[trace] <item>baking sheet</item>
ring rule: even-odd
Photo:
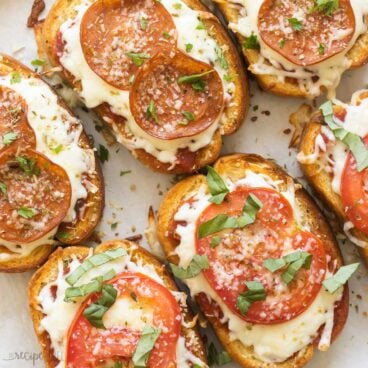
[[[143,233],[147,223],[147,213],[150,205],[157,209],[164,193],[172,184],[174,177],[153,173],[141,165],[121,146],[117,144],[109,148],[109,160],[103,164],[106,187],[106,209],[98,230],[102,240],[126,237]],[[223,153],[240,152],[257,153],[274,159],[292,174],[299,178],[301,174],[295,159],[296,150],[288,149],[292,127],[288,122],[289,114],[300,106],[301,100],[280,98],[261,92],[256,84],[251,82],[252,105],[246,122],[236,135],[225,139]],[[0,274],[0,368],[17,368],[44,367],[39,349],[28,313],[26,286],[33,272],[12,275]],[[310,368],[344,368],[348,367],[361,368],[368,367],[368,279],[366,271],[361,267],[360,272],[350,281],[350,290],[351,303],[349,320],[340,337],[327,353],[316,353]],[[37,57],[35,44],[32,30],[26,29],[26,22],[33,0],[0,0],[0,52],[8,53],[28,65]],[[338,92],[338,97],[346,102],[355,90],[366,87],[368,83],[368,67],[345,74]],[[96,145],[101,144],[107,146],[101,135],[96,131],[93,118],[79,109],[76,113],[84,120],[86,131],[94,136]],[[356,250],[346,242],[343,246],[345,260],[349,263],[357,260]],[[234,363],[229,363],[225,368],[234,368],[239,367]],[[111,229],[111,223],[118,223],[116,229]],[[208,329],[207,333],[211,340],[213,333]],[[123,171],[131,171],[131,173],[121,176]]]

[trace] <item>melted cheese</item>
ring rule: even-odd
[[[320,327],[325,325],[319,348],[324,351],[330,345],[334,314],[334,304],[342,298],[342,287],[334,294],[330,294],[322,288],[311,306],[298,317],[282,324],[270,325],[255,325],[246,322],[233,313],[213,289],[202,273],[193,278],[185,280],[193,296],[204,293],[219,304],[224,316],[220,323],[228,323],[231,341],[238,340],[244,345],[253,348],[255,356],[262,361],[269,363],[275,363],[284,361],[310,344],[318,334]],[[206,186],[202,186],[193,199],[190,206],[186,203],[181,207],[175,215],[175,221],[183,221],[187,225],[178,225],[176,231],[180,238],[180,243],[175,252],[180,257],[179,266],[186,268],[196,253],[195,239],[196,235],[196,221],[204,209],[211,204],[209,200],[210,196],[206,191]],[[257,187],[266,183],[265,187],[277,187],[277,183],[266,177],[248,171],[244,179],[233,184],[233,188],[242,185]],[[295,199],[290,197],[291,203],[295,203]]]
[[[65,281],[66,277],[70,274],[82,263],[75,257],[69,265],[70,269],[68,274],[63,275],[63,265],[61,260],[59,263],[59,268],[58,275],[55,281],[49,283],[40,292],[38,299],[39,304],[44,316],[40,323],[40,332],[46,331],[50,337],[51,345],[54,351],[55,357],[60,360],[56,368],[63,368],[66,366],[65,361],[65,352],[67,341],[67,334],[70,326],[76,314],[82,303],[84,298],[80,298],[76,303],[67,303],[64,301],[65,291],[70,285]],[[124,298],[117,300],[104,316],[103,321],[107,328],[114,326],[129,326],[134,329],[141,330],[148,323],[152,320],[152,315],[148,310],[135,307]],[[128,255],[92,269],[87,273],[77,282],[76,286],[87,283],[97,276],[102,275],[113,269],[117,274],[124,271],[141,273],[151,278],[162,285],[164,285],[163,281],[157,273],[152,265],[144,264],[141,261],[133,263]],[[205,364],[188,350],[185,343],[185,339],[181,336],[177,343],[178,368],[188,368],[195,364],[205,367]],[[56,298],[53,297],[52,291],[56,286]],[[172,294],[177,298],[178,291]]]
[[[13,90],[25,100],[28,107],[27,115],[28,121],[35,133],[36,137],[36,150],[44,155],[53,162],[63,168],[66,172],[71,184],[72,194],[70,206],[67,215],[62,222],[72,222],[76,217],[75,207],[78,200],[87,198],[87,191],[82,182],[82,174],[87,173],[93,175],[95,171],[93,150],[81,148],[78,143],[83,129],[81,123],[66,110],[59,105],[57,97],[45,82],[38,78],[28,78],[22,77],[19,83],[11,83],[11,76],[2,76],[0,79],[0,85],[5,86]],[[19,255],[24,256],[28,254],[39,245],[48,244],[58,228],[54,228],[42,238],[32,243],[24,244],[23,243],[15,244],[1,240],[1,244],[5,246]],[[60,153],[55,152],[55,147],[61,147]]]
[[[231,0],[232,3],[241,5],[242,7],[240,11],[239,18],[236,23],[230,23],[230,28],[235,32],[245,37],[248,37],[253,34],[257,35],[258,40],[260,44],[260,56],[258,62],[249,66],[252,73],[262,75],[271,75],[277,77],[280,82],[284,82],[287,77],[298,79],[299,87],[304,91],[306,91],[311,99],[321,94],[321,86],[327,89],[329,98],[335,97],[335,91],[340,81],[342,73],[351,67],[351,62],[347,59],[346,55],[356,42],[359,36],[367,32],[367,26],[364,22],[364,16],[368,15],[368,3],[364,0],[350,0],[354,12],[356,23],[356,27],[354,35],[346,50],[339,54],[315,65],[306,68],[295,65],[273,50],[265,44],[259,34],[258,25],[258,16],[263,0]],[[303,18],[303,14],[294,14],[297,19]],[[317,76],[319,79],[314,81]],[[341,34],[336,36],[342,36]]]
[[[82,89],[79,94],[88,108],[93,108],[105,103],[109,104],[113,113],[126,118],[125,134],[120,133],[118,126],[111,119],[105,118],[107,122],[111,124],[119,142],[124,145],[130,150],[142,149],[164,163],[170,163],[175,166],[177,151],[182,148],[188,148],[191,152],[195,152],[211,143],[214,133],[226,117],[225,113],[213,124],[203,132],[193,137],[187,137],[168,141],[153,137],[148,134],[137,125],[132,115],[129,104],[129,92],[120,90],[111,86],[99,77],[89,66],[84,57],[80,40],[80,27],[83,16],[87,10],[95,0],[83,0],[80,5],[75,8],[76,17],[65,22],[60,29],[65,47],[60,59],[61,64],[79,81],[81,81]],[[227,71],[221,66],[216,53],[217,42],[209,36],[206,30],[196,29],[199,21],[199,12],[192,10],[181,0],[175,1],[163,0],[161,2],[173,17],[178,35],[178,47],[185,52],[186,44],[191,43],[193,48],[189,55],[197,59],[214,65],[222,80],[227,103],[231,102],[235,86],[225,78]],[[180,10],[173,5],[180,4]]]

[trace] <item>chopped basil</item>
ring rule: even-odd
[[[257,35],[256,35],[252,33],[249,37],[246,37],[244,43],[243,42],[243,47],[246,49],[259,49],[260,47],[258,40]]]
[[[63,149],[64,148],[62,144],[57,145],[54,149],[53,147],[52,151],[56,154],[60,153]]]
[[[117,222],[113,223],[111,225],[111,230],[115,230],[117,228],[118,224]]]
[[[7,187],[5,183],[0,182],[0,190],[5,196],[7,193]]]
[[[357,170],[360,172],[367,168],[368,168],[368,150],[365,145],[361,138],[357,135],[353,133],[349,132],[335,122],[333,112],[333,106],[331,101],[329,101],[320,106],[320,110],[322,111],[325,121],[333,133],[336,138],[341,141],[348,146],[354,157],[357,163]]]
[[[208,269],[209,267],[209,263],[208,259],[206,255],[199,255],[195,254],[193,258],[188,267],[185,269],[176,265],[172,264],[170,264],[170,266],[175,277],[179,278],[180,279],[185,279],[192,278],[198,275],[204,269]]]
[[[18,211],[18,215],[24,218],[29,219],[34,217],[37,213],[38,212],[34,209],[26,207],[21,207]]]
[[[214,61],[218,62],[221,67],[226,70],[229,68],[229,65],[227,60],[224,54],[223,50],[220,46],[216,45],[215,52],[217,56],[217,59]]]
[[[323,285],[328,292],[332,294],[336,292],[339,288],[343,286],[353,274],[359,268],[360,264],[359,263],[356,263],[341,267],[333,276],[323,281]]]
[[[189,43],[187,44],[185,44],[186,52],[188,52],[188,53],[192,51],[193,47],[193,44]]]
[[[324,44],[320,43],[319,46],[318,51],[320,55],[324,55],[325,53],[325,48]]]
[[[311,265],[312,260],[312,256],[310,253],[302,251],[296,251],[285,256],[281,258],[275,259],[267,259],[263,262],[263,266],[273,273],[287,266],[287,268],[281,276],[284,282],[288,284],[293,280],[298,271],[302,268],[309,269]]]
[[[210,192],[212,196],[209,201],[213,203],[218,204],[222,203],[224,199],[229,192],[229,190],[221,177],[212,167],[208,166],[207,167],[207,177],[206,175],[207,182]]]
[[[104,275],[96,277],[90,282],[86,284],[79,286],[74,286],[68,287],[65,291],[65,296],[64,301],[68,302],[75,298],[80,297],[86,296],[92,293],[100,292],[102,291],[103,283],[107,281],[112,279],[116,274],[115,270],[112,269]]]
[[[142,66],[145,60],[150,58],[150,55],[146,53],[139,53],[129,52],[125,54],[125,55],[132,59],[133,63],[137,66]]]
[[[246,314],[251,304],[257,301],[261,301],[266,299],[266,293],[264,288],[262,284],[258,281],[249,281],[245,283],[248,289],[246,292],[240,294],[238,295],[236,304],[242,315]]]
[[[279,47],[282,49],[284,47],[286,42],[284,38],[282,39],[278,42]]]
[[[162,35],[165,39],[169,39],[170,38],[170,34],[169,33],[165,31],[165,33],[164,31]]]
[[[99,159],[102,164],[107,161],[108,161],[109,157],[109,153],[108,149],[104,146],[100,144],[98,150],[97,155]]]
[[[229,74],[225,74],[223,77],[226,82],[232,82],[234,79],[233,75]]]
[[[215,70],[210,70],[208,71],[203,73],[180,77],[177,81],[179,85],[182,84],[191,84],[192,88],[197,91],[203,91],[205,87],[205,86],[203,79],[201,78],[213,72]]]
[[[15,132],[11,132],[4,134],[2,138],[2,142],[4,145],[8,145],[10,144],[17,139],[17,133]]]
[[[263,206],[259,199],[254,195],[250,194],[247,199],[240,217],[231,217],[225,214],[221,214],[206,222],[200,225],[198,233],[198,238],[202,238],[225,229],[231,229],[242,228],[250,224],[254,223],[256,216],[258,212]]]
[[[36,67],[39,66],[43,66],[45,64],[45,60],[39,59],[35,59],[31,61],[31,65]]]
[[[149,358],[151,352],[161,332],[161,330],[149,325],[146,325],[143,330],[135,351],[132,357],[132,360],[135,368],[143,368],[147,366],[147,362]]]
[[[64,240],[67,240],[69,238],[70,234],[64,231],[58,231],[55,236],[56,236],[56,238]]]
[[[122,363],[123,362],[117,361],[119,362],[115,362],[113,367],[111,368],[123,368]]]
[[[107,311],[114,303],[116,299],[117,295],[117,290],[113,286],[109,284],[105,284],[102,288],[102,293],[95,303],[93,303],[86,308],[83,313],[83,316],[95,327],[104,329],[105,327],[103,324],[102,318]]]
[[[21,169],[21,170],[25,172],[27,176],[31,176],[30,177],[34,175],[38,176],[40,172],[40,170],[36,165],[35,159],[30,159],[24,156],[17,156],[16,159],[17,163],[18,162]]]
[[[115,248],[117,249],[108,250],[105,252],[96,254],[88,258],[69,275],[66,279],[67,283],[73,286],[83,275],[91,269],[111,261],[126,255],[127,253],[125,249],[121,248]]]
[[[143,17],[142,17],[140,21],[140,26],[142,30],[146,30],[147,28],[147,18]]]
[[[173,5],[174,9],[178,10],[181,9],[182,5],[180,3],[176,3],[174,4]]]
[[[339,7],[339,0],[314,0],[314,6],[312,9],[312,11],[321,12],[328,16],[332,15]]]
[[[152,117],[156,123],[159,123],[159,121],[158,117],[156,113],[155,104],[153,100],[151,100],[148,107],[147,106],[146,114],[147,118]]]
[[[133,172],[131,170],[127,170],[125,171],[120,171],[120,176],[124,176]]]
[[[205,26],[202,20],[199,20],[198,24],[196,28],[198,30],[205,30]]]
[[[301,31],[303,29],[303,25],[301,21],[296,18],[289,18],[288,21],[293,30],[297,31]]]
[[[207,357],[209,366],[215,365],[219,365],[220,366],[228,363],[232,361],[228,353],[225,351],[218,352],[214,344],[212,343],[209,345]]]
[[[194,121],[195,119],[195,117],[193,113],[189,111],[183,111],[182,114],[188,122],[189,121]]]
[[[215,237],[212,237],[210,244],[211,248],[216,248],[221,242],[221,237],[217,236],[213,236]]]
[[[21,81],[21,74],[18,72],[14,72],[12,73],[11,74],[10,84],[12,85],[13,84],[20,83]]]

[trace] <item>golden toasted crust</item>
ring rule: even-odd
[[[64,233],[60,241],[66,244],[74,244],[88,238],[100,220],[104,205],[104,187],[102,174],[98,160],[95,157],[95,163],[96,173],[88,178],[90,185],[96,189],[95,193],[89,189],[86,201],[86,207],[83,217],[79,217],[72,223],[62,223],[59,227],[59,231]],[[46,244],[37,248],[29,255],[24,257],[20,257],[4,260],[0,260],[0,271],[5,272],[23,272],[36,267],[43,263],[52,250],[52,245]],[[0,75],[11,74],[9,73],[18,72],[25,78],[31,77],[41,79],[39,75],[9,56],[0,53]],[[84,148],[91,148],[91,144],[84,130],[80,136],[79,145]],[[73,114],[67,106],[64,101],[58,98],[58,104],[67,110],[72,116]],[[0,255],[6,253],[12,253],[4,247],[0,247]]]
[[[40,323],[44,316],[42,312],[39,308],[38,296],[45,285],[56,279],[58,272],[58,265],[60,261],[68,263],[74,256],[81,260],[88,256],[90,249],[82,246],[76,247],[72,246],[65,249],[59,248],[53,253],[49,259],[33,276],[29,284],[28,289],[29,307],[36,334],[40,344],[45,362],[47,368],[55,368],[58,362],[53,353],[48,333],[40,328]],[[141,261],[144,264],[152,265],[157,273],[164,283],[167,288],[174,291],[178,290],[176,285],[163,264],[156,258],[147,251],[136,244],[126,240],[116,240],[103,243],[95,249],[95,254],[120,247],[126,249],[131,256],[133,262]],[[186,340],[189,346],[191,346],[190,341],[196,341],[192,351],[196,356],[204,362],[207,362],[204,346],[197,327],[189,328],[182,326],[181,334]],[[193,316],[189,310],[180,305],[181,310],[184,321],[188,323],[193,320]],[[195,337],[193,339],[193,332]]]
[[[319,166],[318,162],[310,164],[300,164],[303,172],[308,181],[316,192],[319,197],[323,200],[336,215],[342,229],[345,223],[349,221],[348,217],[347,217],[342,203],[341,196],[334,192],[332,185],[331,175],[328,173]],[[309,123],[305,126],[300,144],[300,151],[307,155],[314,153],[315,149],[315,142],[316,138],[321,131],[321,128],[324,123],[324,119],[321,112],[317,111],[311,117]],[[358,229],[354,228],[350,231],[354,237],[364,242],[368,242],[368,236]],[[368,266],[368,248],[358,247],[359,251],[367,266]]]
[[[285,82],[281,83],[275,76],[269,75],[254,75],[262,89],[277,95],[304,98],[310,98],[310,95],[299,87],[295,80],[291,78],[287,78]],[[359,37],[354,45],[347,54],[347,58],[352,61],[351,68],[357,68],[365,65],[368,61],[368,32]],[[238,21],[239,17],[240,4],[235,4],[227,0],[214,0],[224,15],[228,22],[236,23]],[[260,56],[259,50],[248,49],[242,48],[243,54],[248,64],[251,65],[257,63]],[[243,45],[245,37],[237,33],[236,36],[240,44]]]
[[[237,51],[230,38],[217,18],[207,11],[209,10],[198,0],[183,0],[190,8],[200,11],[200,16],[210,35],[222,46],[224,53],[229,65],[229,75],[236,76],[233,81],[235,85],[235,92],[232,103],[226,107],[225,112],[226,119],[223,123],[221,128],[215,135],[211,144],[203,148],[196,152],[194,163],[189,170],[179,166],[172,168],[172,165],[163,163],[150,154],[141,149],[134,150],[132,154],[145,165],[155,171],[175,174],[193,172],[215,161],[219,156],[222,144],[222,135],[228,135],[234,133],[240,126],[244,120],[248,110],[249,100],[248,85],[245,72],[241,60]],[[57,0],[54,4],[49,13],[43,26],[42,37],[37,37],[43,41],[39,43],[40,52],[45,49],[52,66],[59,66],[59,61],[57,51],[58,33],[61,25],[66,21],[75,16],[75,7],[80,4],[83,0]],[[122,118],[112,114],[107,104],[103,104],[94,109],[98,116],[111,128],[111,122],[104,120],[104,117],[108,117],[118,126],[124,126],[126,122]],[[62,76],[69,84],[78,89],[80,84],[76,82],[71,74],[64,70]],[[120,129],[120,134],[124,129]]]
[[[174,216],[185,200],[197,192],[200,186],[206,183],[204,175],[197,175],[188,178],[175,185],[164,198],[159,211],[157,232],[159,240],[169,261],[178,264],[178,257],[173,253],[179,242],[172,235],[172,225]],[[234,360],[246,368],[297,368],[302,367],[311,360],[315,346],[311,344],[283,363],[269,364],[262,362],[255,357],[251,348],[245,346],[237,340],[231,342],[227,324],[222,324],[219,319],[213,316],[207,316],[221,342]],[[256,155],[236,154],[220,158],[214,165],[215,170],[220,174],[225,174],[233,180],[243,178],[245,169],[249,169],[257,173],[261,173],[269,176],[276,181],[280,181],[285,188],[292,179],[277,165]],[[325,247],[326,253],[336,260],[339,268],[343,263],[342,256],[328,224],[315,204],[303,188],[296,186],[296,204],[301,214],[301,225],[309,226],[311,232],[321,239]],[[347,286],[344,291],[344,296],[335,311],[335,320],[332,338],[334,339],[342,329],[347,318],[348,310],[348,291]],[[196,299],[201,308],[201,298]]]

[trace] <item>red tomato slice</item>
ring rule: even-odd
[[[130,96],[130,105],[133,117],[139,126],[147,133],[156,138],[168,140],[197,135],[211,126],[219,117],[223,109],[224,103],[223,88],[220,76],[210,65],[191,58],[179,50],[169,48],[165,48],[158,53],[155,58],[151,59],[138,74],[133,84]],[[200,78],[201,89],[194,89],[191,83],[180,83],[179,78],[203,73],[209,73]],[[150,105],[154,108],[154,113],[147,113]]]
[[[131,86],[131,82],[141,65],[149,58],[153,57],[162,46],[167,44],[176,45],[177,33],[172,17],[159,1],[149,0],[99,0],[88,9],[83,17],[81,25],[80,36],[83,52],[87,62],[93,71],[108,83],[119,89],[128,90]],[[143,54],[135,58],[133,54]]]
[[[353,37],[356,25],[354,12],[349,0],[340,0],[338,9],[330,15],[326,15],[324,11],[311,11],[315,4],[315,0],[284,0],[280,2],[279,0],[265,0],[260,9],[258,16],[258,26],[262,40],[271,48],[294,64],[302,66],[309,66],[319,63],[340,53],[346,49]],[[334,36],[338,30],[342,37]]]
[[[358,172],[355,159],[351,152],[349,152],[345,165],[345,167],[342,175],[341,186],[341,190],[342,202],[347,216],[354,226],[363,232],[368,234],[368,169]],[[368,148],[368,135],[364,139],[365,144]]]
[[[5,149],[11,145],[17,145],[28,146],[32,148],[36,148],[36,141],[35,134],[28,122],[27,117],[27,105],[23,98],[13,90],[3,86],[0,86],[0,151]],[[14,139],[11,143],[4,144],[4,140],[9,133],[14,133]]]
[[[128,299],[137,304],[137,308],[148,310],[152,313],[152,323],[156,328],[160,328],[161,332],[151,353],[148,362],[147,368],[168,368],[176,365],[176,344],[180,335],[181,323],[181,310],[175,298],[169,290],[147,276],[137,273],[123,273],[108,282],[118,290],[118,299]],[[83,315],[84,310],[100,296],[95,294],[87,299],[80,308],[68,332],[67,349],[67,368],[90,368],[109,359],[118,360],[130,360],[140,339],[141,331],[118,325],[106,330],[94,328]],[[122,314],[130,312],[122,310]]]
[[[27,243],[37,240],[59,225],[65,217],[69,209],[71,198],[71,185],[67,174],[64,169],[50,161],[47,157],[29,148],[21,150],[15,145],[0,153],[0,182],[3,186],[0,196],[0,238],[9,241]]]
[[[209,269],[203,271],[209,283],[230,309],[240,317],[250,323],[267,324],[281,323],[294,318],[303,312],[312,303],[320,289],[326,268],[326,258],[323,245],[319,240],[310,233],[297,231],[293,221],[293,211],[288,201],[279,193],[271,189],[259,188],[239,188],[228,195],[226,200],[220,205],[211,205],[203,212],[198,221],[197,226],[220,214],[226,214],[232,216],[239,216],[250,192],[259,198],[263,204],[263,208],[258,212],[256,222],[242,229],[228,230],[197,240],[197,252],[201,255],[207,255],[210,265]],[[287,253],[291,253],[298,250],[304,250],[314,255],[310,270],[301,269],[288,287],[281,279],[281,275],[284,270],[272,273],[263,266],[263,262],[269,258],[279,258]],[[259,280],[264,286],[267,296],[265,300],[253,303],[246,314],[242,315],[236,305],[238,295],[246,291],[245,281]],[[221,236],[221,241],[219,245],[211,248],[211,241],[214,236]]]

